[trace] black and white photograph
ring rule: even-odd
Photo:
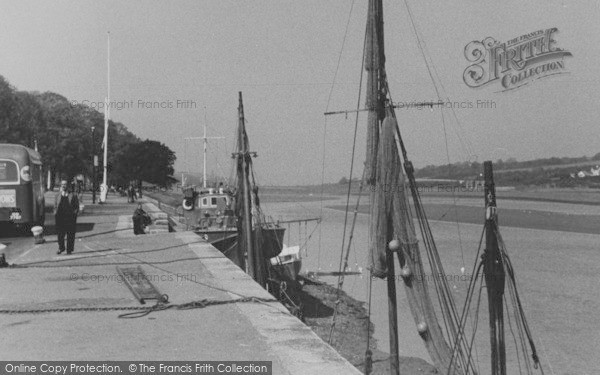
[[[600,291],[600,3],[596,0],[469,1],[397,0],[101,0],[0,0],[0,374],[290,374],[592,375],[600,372]]]

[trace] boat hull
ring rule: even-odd
[[[237,230],[233,229],[221,230],[212,230],[195,230],[194,232],[216,248],[220,251],[223,252],[227,251],[231,246],[237,243],[237,236],[238,238]]]
[[[269,227],[265,228],[255,229],[254,230],[256,245],[260,247],[262,250],[263,257],[267,259],[277,256],[281,253],[283,246],[283,241],[285,233],[285,228],[277,227]]]
[[[282,278],[294,281],[297,281],[298,276],[300,272],[302,264],[301,260],[294,261],[284,264],[273,265],[272,267],[277,271]]]
[[[302,259],[300,254],[300,250],[299,246],[295,246],[291,247],[285,247],[278,256],[272,257],[270,258],[271,267],[278,273],[281,278],[289,280],[296,281],[300,271],[302,263]]]
[[[266,228],[254,229],[255,246],[259,247],[262,251],[264,258],[271,258],[280,254],[283,247],[283,240],[285,233],[285,228],[277,227],[268,227]],[[198,229],[193,231],[231,259],[230,255],[237,246],[238,231],[234,229],[203,229],[205,230]]]

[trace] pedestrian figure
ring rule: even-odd
[[[131,184],[128,189],[128,202],[130,203],[134,203],[135,201],[135,190],[133,186],[133,184]]]
[[[59,192],[55,197],[54,207],[55,219],[55,224],[58,237],[59,254],[65,251],[65,234],[67,238],[66,247],[67,254],[71,254],[74,250],[74,243],[76,228],[76,221],[79,210],[79,202],[76,194],[74,194],[72,190],[68,188],[68,182],[62,179]]]
[[[143,210],[141,203],[138,203],[137,209],[135,210],[132,218],[134,227],[134,234],[136,235],[141,234],[145,234],[145,227],[150,224],[152,220],[148,214]]]
[[[79,180],[77,180],[76,187],[76,193],[79,201],[82,202],[83,200],[83,181]]]

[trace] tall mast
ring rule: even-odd
[[[496,210],[496,199],[495,186],[493,176],[492,161],[484,161],[484,186],[486,213],[485,229],[486,235],[486,246],[483,258],[483,269],[488,295],[489,322],[490,328],[491,358],[491,375],[506,375],[506,362],[504,326],[503,307],[503,298],[505,287],[505,271],[502,256],[499,249],[497,236],[498,226]]]
[[[206,109],[205,107],[205,112],[204,131],[203,144],[204,142],[203,153],[203,188],[207,188],[206,166],[207,148],[207,144],[206,125]]]
[[[242,192],[243,217],[238,238],[238,246],[240,246],[242,251],[246,250],[247,258],[247,273],[258,283],[264,287],[266,284],[266,274],[264,266],[264,260],[262,256],[262,249],[255,247],[252,223],[251,198],[251,189],[249,179],[251,160],[252,156],[256,156],[254,152],[249,151],[248,139],[245,127],[245,121],[242,97],[242,92],[239,92],[239,103],[238,112],[239,116],[238,135],[238,153],[233,156],[237,158],[238,172],[238,191]]]
[[[107,155],[108,145],[108,133],[110,113],[109,111],[110,95],[110,32],[107,32],[107,94],[104,112],[104,129],[103,152],[103,180],[101,188],[100,202],[104,203],[108,192],[107,179],[107,161],[108,153]]]
[[[436,311],[431,298],[412,213],[416,213],[419,220],[426,250],[431,251],[434,244],[420,201],[411,163],[408,159],[401,139],[393,105],[389,100],[389,95],[385,65],[382,0],[370,0],[366,39],[365,68],[368,73],[366,106],[368,110],[367,158],[365,166],[365,179],[370,188],[370,233],[369,246],[371,257],[370,267],[372,276],[387,279],[390,351],[390,374],[399,375],[397,314],[396,307],[396,290],[395,255],[401,265],[400,274],[404,282],[408,302],[419,333],[436,367],[441,371],[453,374],[464,371],[451,366],[451,353],[436,315]],[[450,297],[445,279],[438,281],[434,279],[438,293],[443,287],[443,298]],[[457,320],[456,316],[450,316],[452,309],[442,310],[445,323]],[[407,191],[411,192],[415,206],[414,211],[409,207]],[[444,272],[438,260],[432,256],[437,272]],[[452,305],[453,301],[445,300],[446,305]],[[453,338],[454,334],[450,332],[449,337]]]
[[[533,374],[532,364],[526,357],[526,342],[529,343],[533,365],[533,369],[539,369],[543,373],[532,336],[524,312],[517,289],[514,271],[505,245],[499,232],[495,187],[492,165],[492,161],[484,161],[484,185],[485,219],[484,231],[485,237],[485,247],[480,261],[474,271],[468,289],[459,332],[464,335],[464,330],[471,308],[471,302],[477,291],[476,284],[482,271],[488,297],[488,307],[489,317],[491,361],[490,375],[507,375],[505,330],[504,323],[504,304],[507,304],[507,311],[514,312],[514,316],[509,321],[514,319],[518,328],[515,333],[512,328],[510,333],[513,335],[517,357],[516,367],[508,372],[513,374],[518,369],[520,373]],[[473,347],[469,346],[467,354],[470,358]],[[476,257],[479,258],[482,243]],[[524,356],[521,362],[519,351]],[[504,297],[507,289],[509,298]],[[472,336],[475,336],[476,324]]]
[[[222,139],[225,137],[207,137],[207,126],[206,111],[206,107],[205,110],[204,133],[203,137],[186,137],[185,140],[192,140],[203,139],[203,188],[207,187],[207,145],[208,139]],[[182,175],[182,181],[183,179],[183,173]]]
[[[369,0],[369,10],[367,22],[367,37],[365,57],[365,68],[368,73],[367,82],[367,89],[366,104],[368,112],[367,146],[365,168],[365,177],[369,185],[374,186],[376,177],[377,155],[378,149],[380,121],[383,120],[382,105],[382,97],[380,77],[385,64],[383,38],[383,27],[382,4],[382,0]]]
[[[385,94],[382,89],[383,85],[382,79],[385,61],[384,54],[382,0],[370,0],[367,24],[367,41],[365,57],[365,68],[368,72],[366,105],[368,110],[367,150],[365,168],[365,178],[370,186],[371,242],[371,250],[383,256],[379,261],[384,264],[387,280],[390,353],[390,375],[399,375],[399,349],[397,319],[397,305],[395,281],[394,252],[398,250],[398,241],[393,241],[393,223],[391,219],[385,212],[390,203],[377,189],[378,177],[378,167],[387,164],[390,160],[379,160],[379,138]],[[378,272],[375,266],[371,271]]]

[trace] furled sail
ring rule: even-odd
[[[389,109],[388,114],[382,124],[378,153],[376,181],[371,208],[371,239],[370,243],[371,265],[372,276],[383,278],[389,277],[388,270],[389,266],[387,252],[391,251],[388,245],[393,239],[399,241],[399,248],[397,252],[401,267],[400,273],[404,280],[409,303],[415,322],[436,367],[447,370],[451,365],[451,352],[438,321],[433,303],[429,295],[429,288],[418,244],[415,228],[405,192],[409,191],[405,176],[402,172],[402,166],[396,144],[395,136],[397,125],[397,121]]]
[[[388,88],[383,49],[382,0],[370,0],[365,51],[365,69],[368,73],[366,106],[368,110],[367,155],[365,166],[365,178],[371,189],[370,222],[370,269],[374,277],[387,278],[390,319],[390,346],[392,362],[398,360],[397,343],[394,253],[396,253],[402,267],[400,273],[403,279],[411,311],[419,333],[436,367],[451,374],[462,374],[470,361],[465,355],[465,340],[454,345],[458,323],[458,318],[452,294],[445,278],[436,276],[433,280],[444,327],[440,326],[429,290],[426,273],[419,248],[407,193],[411,192],[414,205],[432,275],[445,274],[421,203],[414,178],[412,165],[408,159],[403,145]],[[455,348],[458,361],[453,361],[451,347]]]
[[[238,237],[237,246],[238,257],[245,258],[247,273],[261,286],[266,287],[269,276],[269,270],[270,258],[278,255],[282,249],[285,229],[275,224],[266,222],[265,217],[261,209],[258,194],[258,188],[255,182],[251,158],[256,156],[255,152],[249,151],[249,141],[245,126],[245,121],[242,97],[243,93],[239,92],[237,152],[233,155],[237,162],[237,172],[236,209]]]

